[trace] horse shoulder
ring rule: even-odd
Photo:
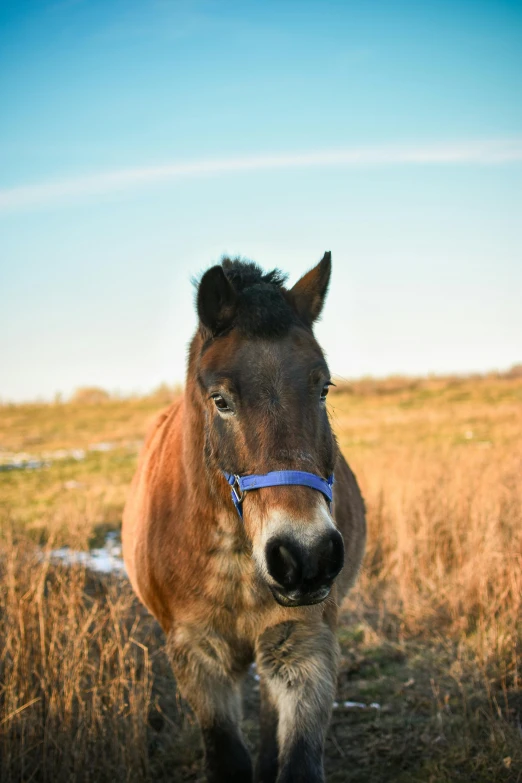
[[[165,479],[167,475],[171,482],[176,480],[177,468],[175,456],[180,447],[181,435],[179,424],[181,419],[182,397],[156,416],[146,436],[129,492],[123,515],[122,532],[122,541],[124,558],[129,578],[137,595],[150,611],[157,616],[155,608],[154,564],[151,560],[157,539],[165,524],[164,517],[175,497]]]

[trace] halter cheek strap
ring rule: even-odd
[[[296,485],[306,486],[321,492],[327,500],[331,511],[333,496],[332,488],[334,481],[333,473],[326,479],[314,474],[302,471],[282,470],[260,475],[240,476],[222,471],[231,487],[232,499],[241,519],[243,518],[242,503],[246,492],[266,487]]]

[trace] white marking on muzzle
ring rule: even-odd
[[[267,542],[276,537],[287,537],[294,540],[306,550],[312,550],[314,546],[328,531],[336,529],[334,522],[323,498],[318,497],[315,503],[311,505],[307,516],[294,516],[286,509],[279,507],[272,507],[267,516],[254,526],[260,531],[253,536],[253,556],[259,571],[266,581],[270,583],[274,580],[268,573],[265,554]]]

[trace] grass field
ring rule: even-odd
[[[329,783],[426,783],[522,781],[522,704],[520,662],[522,644],[522,379],[516,372],[505,376],[370,380],[340,385],[329,398],[332,421],[342,449],[361,483],[368,510],[369,542],[360,581],[344,605],[340,637],[343,653],[337,700],[327,745],[326,764]],[[37,781],[202,781],[199,734],[188,709],[177,697],[158,626],[137,603],[125,579],[51,561],[44,552],[65,544],[81,550],[100,542],[107,531],[119,528],[126,490],[134,470],[139,444],[154,413],[163,406],[168,395],[165,389],[150,397],[122,400],[84,395],[69,403],[0,406],[0,465],[16,460],[38,460],[43,468],[0,471],[0,781],[7,783]],[[245,733],[251,748],[256,748],[258,687],[253,675],[245,683]],[[345,702],[361,702],[366,708],[345,706]]]

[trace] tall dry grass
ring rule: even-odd
[[[152,671],[149,650],[151,643],[151,624],[139,610],[127,584],[115,578],[101,581],[81,567],[69,567],[53,564],[32,545],[7,535],[0,548],[0,778],[3,783],[18,781],[127,781],[148,779],[147,727],[152,687]]]
[[[364,601],[380,606],[384,615],[399,617],[403,633],[414,634],[464,636],[484,661],[496,659],[509,662],[510,670],[517,683],[522,617],[522,451],[504,447],[501,454],[490,448],[400,450],[358,458],[360,479],[364,487],[368,511],[369,534],[366,560],[357,591]]]
[[[359,602],[375,606],[390,623],[395,617],[403,634],[463,640],[482,664],[495,663],[510,676],[512,686],[518,688],[522,630],[522,383],[518,377],[499,380],[484,378],[473,381],[428,379],[420,390],[391,384],[361,404],[344,395],[334,399],[333,417],[338,429],[342,448],[360,480],[368,511],[368,543],[365,563],[355,595]]]

